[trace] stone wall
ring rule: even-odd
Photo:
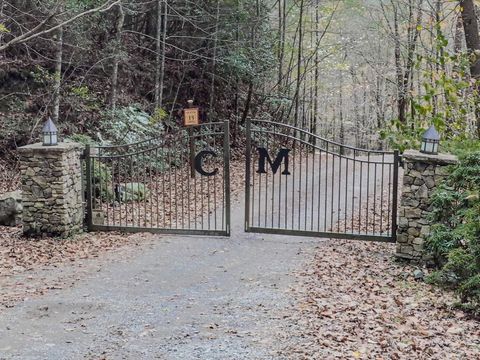
[[[22,205],[21,192],[17,190],[0,195],[0,225],[5,226],[15,226],[21,224],[22,209]]]
[[[425,239],[430,233],[430,229],[431,225],[428,219],[429,214],[431,210],[430,205],[430,197],[435,187],[444,179],[447,174],[447,166],[458,163],[458,159],[452,155],[446,154],[430,155],[424,154],[418,151],[410,150],[403,153],[404,168],[403,185],[400,207],[397,237],[397,246],[396,255],[401,258],[414,259],[425,259],[423,248]]]
[[[34,144],[19,148],[21,177],[22,182],[23,224],[23,233],[28,236],[39,236],[43,235],[60,236],[68,236],[82,230],[83,224],[83,203],[81,165],[81,155],[83,151],[83,145],[75,143],[60,143],[56,146],[42,146],[42,144]]]

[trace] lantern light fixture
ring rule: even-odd
[[[58,144],[58,132],[57,128],[51,119],[52,118],[48,118],[48,119],[45,123],[42,131],[43,137],[43,146],[54,146]]]
[[[434,155],[438,154],[438,149],[440,141],[440,136],[436,129],[434,125],[431,125],[428,130],[423,134],[421,146],[421,150],[420,150],[422,153]]]

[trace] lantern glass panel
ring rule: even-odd
[[[43,136],[44,137],[43,141],[43,145],[49,145],[50,143],[50,134],[46,133],[44,133]]]
[[[429,153],[433,153],[434,151],[434,143],[430,142],[426,142],[425,145],[425,152]]]

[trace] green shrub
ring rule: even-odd
[[[476,151],[462,157],[460,163],[452,169],[444,184],[435,191],[432,197],[432,212],[431,219],[435,224],[432,228],[432,232],[426,243],[427,247],[434,259],[438,268],[429,278],[429,282],[455,289],[460,297],[462,306],[480,313],[480,202],[479,198],[480,184],[480,151]]]
[[[95,198],[100,198],[104,201],[113,201],[114,197],[112,178],[112,173],[110,168],[108,164],[97,161],[91,163],[92,185],[92,193]]]
[[[105,119],[102,134],[111,144],[126,144],[133,143],[160,136],[164,133],[164,128],[162,120],[165,116],[161,110],[157,110],[153,117],[142,110],[139,106],[132,105],[120,108],[114,111],[107,111],[104,115]]]

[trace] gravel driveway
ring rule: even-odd
[[[71,287],[28,300],[0,314],[0,359],[278,359],[277,350],[284,346],[277,339],[285,312],[295,300],[289,290],[295,279],[292,275],[313,257],[313,249],[320,240],[244,233],[239,221],[235,220],[231,238],[159,236],[154,239],[152,246],[143,248],[127,258],[118,258],[99,267],[100,259],[89,263],[83,270],[82,278]],[[233,219],[243,218],[243,207],[237,203],[232,214]],[[61,273],[71,271],[67,266],[52,270]]]
[[[288,322],[297,300],[292,291],[298,280],[294,274],[301,272],[312,263],[316,247],[325,239],[253,234],[243,232],[244,203],[240,201],[232,205],[232,238],[173,236],[155,236],[150,246],[145,245],[138,251],[132,251],[129,256],[115,255],[112,262],[100,258],[85,265],[72,287],[48,292],[45,296],[29,299],[0,314],[0,359],[253,359],[279,359],[281,351],[287,344],[285,330],[291,326]],[[66,265],[49,271],[49,276],[72,274],[72,267]],[[332,219],[336,221],[337,213],[333,210]]]

